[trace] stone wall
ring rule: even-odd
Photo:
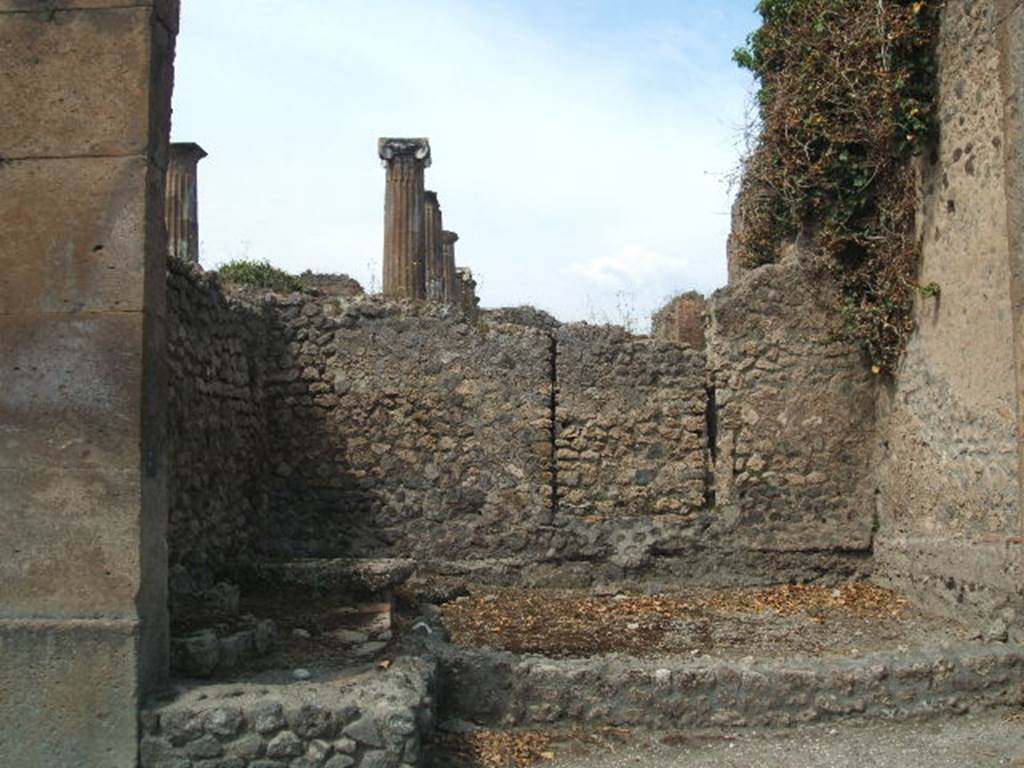
[[[923,163],[920,224],[924,247],[919,283],[938,283],[942,296],[918,299],[914,314],[918,329],[899,368],[894,385],[882,394],[878,484],[879,531],[876,540],[879,579],[909,592],[928,605],[1004,634],[1006,626],[1024,622],[1020,607],[1024,598],[1019,497],[1017,411],[1013,342],[1015,309],[1011,302],[1006,188],[1007,135],[1014,122],[1006,111],[999,66],[1010,64],[998,47],[999,27],[1012,21],[993,4],[950,0],[944,10],[939,48],[939,113],[941,137],[933,156]]]
[[[217,574],[247,561],[252,551],[251,524],[265,513],[263,479],[266,474],[267,420],[264,397],[268,321],[261,300],[224,291],[215,273],[205,273],[197,266],[169,259],[167,289],[168,367],[169,557],[172,570],[172,607],[177,597],[211,586]]]
[[[259,684],[229,684],[177,691],[174,701],[155,703],[141,714],[144,731],[139,768],[166,768],[170,766],[220,766],[224,768],[379,768],[383,766],[420,766],[422,738],[432,732],[434,725],[436,663],[431,657],[399,657],[388,669],[348,678],[298,684],[276,680]]]
[[[706,302],[702,294],[692,291],[679,295],[672,299],[663,307],[651,316],[651,333],[653,337],[685,344],[696,349],[705,349],[705,326]]]
[[[489,313],[473,324],[457,308],[434,304],[294,294],[269,298],[266,392],[268,513],[256,523],[253,540],[263,557],[412,557],[424,572],[497,583],[587,585],[659,578],[674,583],[762,583],[790,579],[840,578],[860,571],[871,525],[841,496],[855,484],[847,473],[834,471],[839,459],[815,453],[846,449],[852,408],[861,404],[835,367],[850,364],[848,351],[823,354],[810,343],[786,363],[807,386],[833,388],[797,401],[801,406],[836,405],[835,421],[793,425],[787,455],[757,448],[773,468],[734,480],[737,497],[721,509],[711,507],[709,449],[715,418],[709,415],[704,353],[675,343],[631,336],[617,328],[559,324],[529,312]],[[767,420],[759,431],[745,425],[739,439],[769,440],[769,422],[792,397],[776,377],[759,373],[737,377],[733,388],[756,399]],[[776,352],[758,347],[760,326],[738,324],[728,330],[741,335],[721,345],[722,376],[732,366],[746,371],[764,351],[762,367],[774,365]],[[765,509],[777,498],[800,505],[780,537],[764,533],[778,511]],[[783,497],[777,488],[797,474],[802,490]],[[727,426],[739,411],[734,403],[724,408]],[[742,465],[750,454],[741,448],[735,459]]]
[[[274,513],[273,531],[264,531],[263,549],[277,555],[384,555],[442,558],[514,556],[550,517],[552,445],[551,436],[552,351],[548,334],[525,326],[468,324],[457,310],[438,304],[387,302],[374,298],[344,300],[296,296],[276,299],[267,394],[270,423],[270,492]]]
[[[306,288],[330,295],[351,297],[363,294],[364,290],[360,283],[348,275],[344,274],[334,274],[316,273],[308,270],[298,275],[299,282]]]
[[[610,516],[675,514],[690,515],[706,507],[706,423],[705,361],[702,353],[667,341],[633,337],[622,329],[583,325],[566,325],[555,331],[557,387],[556,432],[558,509],[565,514]]]
[[[874,408],[876,388],[864,359],[855,347],[829,340],[835,329],[834,288],[826,276],[815,271],[812,256],[793,246],[781,262],[746,272],[739,280],[714,295],[709,303],[708,357],[716,416],[714,454],[715,530],[730,537],[734,545],[788,551],[833,550],[871,550],[873,511],[868,476],[875,431]]]
[[[860,504],[861,462],[871,445],[870,379],[855,352],[817,342],[825,332],[824,306],[810,314],[808,301],[824,301],[794,265],[765,270],[714,299],[711,353],[719,401],[709,400],[706,353],[675,342],[633,336],[616,327],[560,324],[545,315],[523,310],[487,313],[475,324],[453,306],[307,293],[283,295],[226,292],[213,276],[175,264],[169,275],[172,483],[170,488],[172,591],[185,612],[217,578],[242,573],[252,557],[414,557],[422,571],[484,582],[582,585],[663,579],[677,583],[762,583],[790,579],[840,578],[862,570],[872,519]],[[717,505],[712,467],[719,471]]]

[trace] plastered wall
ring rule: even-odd
[[[1008,98],[1009,71],[1020,72],[1020,58],[1009,60],[1007,24],[1019,24],[1020,8],[1009,18],[1010,4],[949,0],[944,10],[939,48],[939,113],[941,138],[932,156],[920,159],[922,196],[919,218],[923,248],[919,284],[938,283],[940,298],[918,297],[914,313],[918,327],[892,385],[881,392],[877,482],[878,532],[875,545],[878,578],[910,593],[929,606],[1002,635],[1020,624],[1024,579],[1021,568],[1019,470],[1019,401],[1014,349],[1020,310],[1013,300],[1014,249],[1020,250],[1020,219],[1012,204],[1015,172],[1007,173],[1018,154],[1020,107]]]

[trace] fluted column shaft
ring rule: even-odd
[[[208,154],[195,143],[175,143],[170,145],[165,182],[165,220],[168,237],[168,253],[182,261],[199,263],[198,198],[197,165]]]
[[[475,320],[478,316],[479,304],[479,300],[476,289],[477,283],[471,271],[467,271],[468,278],[466,288],[466,311],[470,318]]]
[[[458,234],[451,231],[443,230],[441,236],[443,268],[443,299],[446,303],[459,304],[459,295],[456,272],[455,251],[455,244],[459,238]]]
[[[426,297],[429,301],[445,301],[444,284],[444,259],[442,239],[442,214],[436,193],[431,191],[426,191],[424,199],[424,217],[426,277]]]
[[[426,295],[425,233],[424,216],[424,172],[430,161],[429,144],[426,140],[400,139],[380,139],[379,153],[386,167],[385,216],[383,275],[383,289],[385,297],[423,299]]]

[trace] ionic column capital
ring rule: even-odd
[[[378,155],[386,167],[396,160],[404,158],[421,162],[424,167],[429,167],[431,163],[431,152],[429,138],[395,138],[381,137],[378,142]]]

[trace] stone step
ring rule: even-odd
[[[760,727],[792,725],[840,719],[900,719],[969,713],[996,707],[1010,707],[1024,704],[1024,646],[964,642],[917,648],[909,652],[879,652],[856,657],[817,657],[773,660],[669,657],[641,658],[620,654],[570,659],[556,659],[489,649],[448,647],[442,655],[442,684],[445,691],[444,718],[457,718],[488,727],[525,727],[565,725],[597,725],[652,728]]]
[[[415,561],[408,559],[387,558],[381,559],[340,558],[307,558],[302,559],[262,562],[254,563],[238,574],[239,580],[248,590],[262,586],[290,588],[318,593],[340,590],[362,597],[386,594],[409,579],[416,568]]]

